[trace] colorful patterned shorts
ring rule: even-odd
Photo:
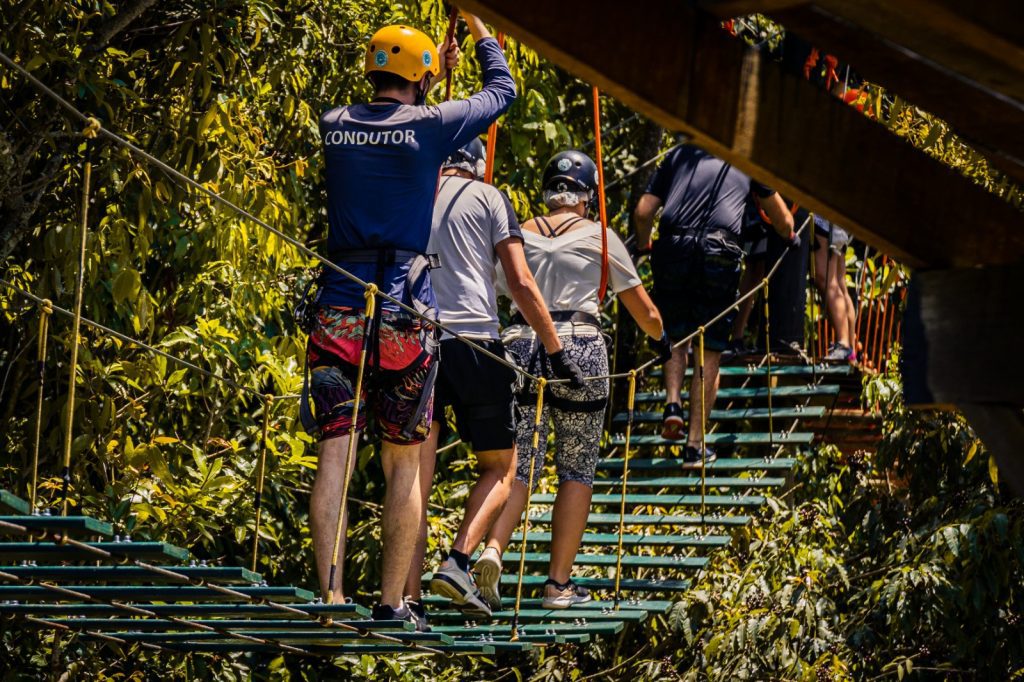
[[[436,359],[423,348],[423,323],[404,313],[381,311],[381,325],[378,348],[369,348],[360,401],[357,429],[364,430],[368,420],[368,413],[372,413],[383,440],[400,445],[416,444],[424,441],[429,433],[433,398],[432,378]],[[346,307],[324,307],[319,311],[317,327],[310,336],[307,362],[310,369],[310,391],[319,427],[321,441],[350,434],[358,369],[365,328],[363,310]]]

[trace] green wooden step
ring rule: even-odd
[[[0,535],[22,534],[23,531],[5,527],[5,523],[20,526],[32,531],[39,530],[44,530],[53,532],[76,533],[105,536],[110,536],[114,533],[111,524],[86,516],[63,516],[31,515],[29,516],[0,516]]]
[[[31,509],[29,502],[4,489],[0,489],[0,510],[10,511],[18,515],[31,515]]]
[[[622,609],[618,611],[610,610],[586,609],[577,608],[569,609],[521,609],[519,615],[520,621],[556,621],[573,620],[599,621],[616,620],[634,622],[641,622],[648,617],[648,611]],[[466,621],[466,615],[456,610],[442,610],[431,608],[429,612],[430,623],[451,622],[461,622]],[[493,612],[489,622],[500,621],[510,621],[515,616],[512,607],[514,603],[514,595],[506,595],[503,605],[504,610]]]
[[[205,587],[187,586],[83,586],[75,585],[66,587],[94,598],[109,600],[119,600],[145,602],[206,601],[218,600],[233,601],[236,597],[225,595]],[[286,602],[294,601],[307,602],[312,601],[313,593],[304,589],[293,587],[251,587],[237,586],[229,589],[252,598]],[[0,585],[0,600],[35,601],[59,601],[68,600],[66,596],[40,586],[22,586]],[[143,603],[141,608],[148,608]]]
[[[739,408],[737,409],[713,409],[708,417],[708,421],[730,421],[764,419],[769,418],[769,410],[765,408]],[[776,419],[812,419],[825,417],[827,409],[823,406],[795,406],[773,407],[770,415]],[[664,413],[660,411],[634,411],[634,424],[661,423]],[[613,424],[626,424],[628,420],[628,413],[620,412],[613,417]]]
[[[711,432],[706,434],[705,441],[708,445],[758,445],[762,444],[785,445],[808,445],[814,442],[815,434],[807,432],[795,432],[791,433],[781,432],[773,434],[765,433],[731,433]],[[664,439],[659,435],[634,433],[631,438],[631,446],[635,447],[650,446],[664,446],[681,447],[685,445],[685,441]],[[611,436],[610,443],[616,446],[625,446],[625,437],[622,433]]]
[[[167,576],[136,566],[117,565],[109,566],[90,566],[0,566],[0,572],[8,573],[24,579],[43,580],[61,582],[119,581],[145,583],[181,582]],[[200,566],[161,566],[160,568],[185,576],[193,580],[203,580],[228,584],[251,584],[260,582],[262,578],[259,574],[240,567]]]
[[[807,365],[780,365],[772,364],[771,375],[788,376],[802,376],[806,377],[817,376],[841,377],[855,375],[855,369],[851,365],[829,364],[819,364],[814,367]],[[766,365],[758,366],[754,364],[739,365],[739,364],[722,366],[719,371],[722,376],[732,376],[749,377],[767,375],[768,369]],[[664,376],[661,367],[650,370],[649,376],[656,377]],[[693,376],[693,367],[689,366],[686,372],[687,376]]]
[[[785,398],[827,396],[834,396],[839,394],[841,388],[837,385],[800,385],[798,386],[782,386],[774,387],[771,391],[772,398]],[[719,400],[730,399],[756,399],[767,398],[769,393],[768,387],[725,387],[720,389],[717,395]],[[636,402],[665,402],[665,391],[636,393]],[[688,397],[688,390],[682,390],[680,396],[684,399]]]
[[[418,650],[408,645],[383,643],[379,644],[346,644],[331,646],[303,645],[303,650],[325,657],[355,655],[381,656],[386,654],[423,655],[431,655],[429,651]],[[281,654],[280,649],[273,646],[254,644],[246,641],[224,642],[197,641],[197,642],[162,643],[162,647],[182,652],[209,653],[268,653]],[[527,651],[534,645],[528,642],[506,643],[491,643],[463,641],[445,645],[435,644],[424,644],[431,649],[443,654],[466,655],[492,655],[498,651]]]
[[[779,457],[770,459],[760,458],[741,458],[723,457],[706,464],[705,471],[787,471],[792,469],[795,464],[795,458]],[[636,458],[630,457],[630,471],[693,471],[692,465],[683,462],[681,458]],[[606,458],[598,462],[598,469],[621,471],[623,466],[623,458]]]
[[[136,618],[50,618],[51,622],[93,630],[167,631],[195,631],[183,623],[158,619]],[[186,622],[199,625],[234,630],[286,630],[297,629],[306,630],[329,626],[320,626],[307,620],[275,619],[258,620],[240,619],[195,619]],[[359,628],[368,632],[414,631],[415,625],[409,621],[395,620],[359,620],[334,621],[338,624]]]
[[[626,533],[622,536],[623,546],[665,546],[688,547],[720,547],[729,544],[731,537],[724,535],[653,534],[630,534]],[[617,546],[619,538],[618,533],[585,533],[582,538],[582,545],[588,545]],[[528,543],[550,543],[553,535],[547,532],[536,532],[530,531],[527,537]],[[517,546],[521,538],[521,534],[513,536],[513,545]]]
[[[663,614],[668,612],[674,603],[669,601],[649,600],[641,598],[621,599],[619,606],[620,612],[640,611]],[[616,613],[614,600],[596,600],[564,609],[552,611],[556,613],[569,615],[593,611]],[[450,601],[442,597],[430,595],[423,597],[422,602],[434,613],[433,609],[450,605]],[[520,604],[521,609],[544,610],[542,606],[542,599],[537,597],[523,597]],[[514,592],[504,595],[504,606],[507,610],[514,606]]]
[[[45,541],[43,542],[16,542],[0,543],[0,562],[26,560],[49,561],[87,561],[104,560],[101,555],[71,546]],[[189,550],[160,542],[140,541],[138,542],[105,542],[85,543],[92,547],[110,553],[118,557],[129,557],[134,559],[147,560],[187,561],[190,555]]]
[[[165,617],[202,617],[221,616],[238,619],[248,617],[276,618],[284,621],[290,619],[308,622],[310,620],[261,604],[220,602],[216,603],[182,604],[156,604],[140,603],[135,605]],[[58,604],[39,603],[15,604],[0,602],[0,614],[21,615],[34,615],[44,617],[69,616],[92,617],[125,615],[124,609],[109,605],[88,603]],[[368,618],[372,612],[368,607],[351,603],[330,605],[321,603],[289,603],[287,607],[315,616],[341,616],[355,618]]]
[[[765,498],[759,495],[733,496],[729,495],[707,495],[703,498],[699,495],[674,495],[626,494],[626,506],[647,505],[662,507],[699,506],[703,503],[706,507],[759,507],[764,504]],[[622,496],[611,494],[593,494],[591,500],[591,505],[606,505],[619,504]],[[533,495],[531,499],[534,504],[552,504],[555,499],[555,494],[544,493]]]
[[[626,482],[626,488],[700,488],[702,484],[701,477],[697,475],[684,477],[655,477],[651,478],[633,477],[628,478]],[[766,488],[782,487],[787,479],[774,477],[751,478],[731,477],[713,477],[709,476],[704,478],[704,484],[707,488],[726,487]],[[621,489],[622,485],[622,478],[606,479],[597,478],[593,482],[594,488],[604,488],[611,487]]]
[[[562,623],[532,623],[520,624],[517,629],[520,635],[543,634],[567,634],[612,635],[621,632],[624,628],[624,623],[620,621],[611,621],[582,624],[578,624],[570,622]],[[505,638],[510,636],[511,630],[510,626],[500,624],[472,626],[468,625],[444,625],[432,626],[432,631],[446,634],[458,639],[474,638],[483,635]]]
[[[676,555],[653,556],[631,555],[623,555],[622,560],[622,566],[628,567],[687,569],[691,570],[703,568],[708,562],[708,558]],[[599,566],[612,567],[617,564],[617,558],[614,552],[604,554],[577,554],[573,564],[581,566]],[[547,553],[539,553],[527,552],[524,559],[527,564],[548,564],[551,556]],[[505,565],[511,568],[517,567],[520,559],[520,552],[506,552],[503,558]]]
[[[746,526],[750,521],[750,516],[742,515],[718,515],[710,513],[703,518],[699,515],[641,514],[626,514],[624,518],[626,525],[653,526]],[[604,513],[590,513],[588,517],[588,525],[618,525],[620,519],[618,514]],[[531,517],[531,523],[550,523],[552,518],[552,512],[548,511]]]
[[[111,631],[110,635],[128,641],[157,643],[168,642],[199,641],[244,641],[230,635],[247,635],[288,644],[319,643],[334,641],[362,640],[366,635],[362,633],[340,629],[321,627],[317,629],[300,630],[296,629],[276,630],[232,629],[230,634],[206,631],[164,632],[146,632],[129,630]],[[426,645],[431,643],[450,644],[455,641],[453,637],[441,632],[414,632],[396,631],[387,633],[387,636],[407,642],[414,642]]]
[[[674,592],[687,590],[690,584],[689,580],[661,579],[640,579],[630,578],[621,580],[620,589],[630,591],[659,592]],[[573,581],[584,587],[596,590],[612,590],[615,586],[615,580],[611,578],[598,578],[582,576],[573,576]],[[523,579],[523,587],[538,588],[542,587],[547,579],[546,575],[525,575]],[[505,573],[501,577],[501,585],[513,586],[517,585],[517,575]],[[423,582],[429,582],[432,574],[428,573],[423,576]]]

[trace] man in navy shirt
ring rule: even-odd
[[[438,50],[425,34],[405,26],[389,26],[375,33],[366,50],[364,68],[376,91],[371,102],[330,109],[320,120],[326,168],[328,223],[328,257],[333,263],[417,310],[430,311],[436,307],[424,256],[430,235],[434,200],[440,166],[449,155],[480,134],[512,104],[516,89],[501,49],[478,18],[463,13],[474,39],[483,77],[484,89],[465,100],[425,106],[426,93],[441,73]],[[436,370],[430,326],[380,297],[377,316],[366,320],[364,287],[329,268],[323,268],[317,325],[311,334],[307,364],[311,370],[310,391],[316,410],[320,441],[318,469],[311,500],[311,523],[321,588],[337,602],[342,598],[340,576],[329,582],[343,487],[355,461],[349,443],[360,351],[368,350],[370,371],[364,384],[355,439],[366,425],[367,410],[372,413],[383,441],[381,455],[387,486],[383,511],[383,569],[380,606],[374,609],[374,618],[414,620],[403,600],[403,587],[416,543],[421,506],[419,450],[431,423],[432,385]],[[455,45],[445,48],[450,67],[458,57]]]
[[[743,256],[741,244],[745,205],[752,192],[782,238],[798,242],[793,219],[777,192],[753,180],[725,162],[692,145],[684,144],[672,151],[660,165],[635,209],[634,220],[640,247],[651,249],[654,298],[673,343],[691,334],[736,301]],[[698,372],[694,372],[690,393],[690,421],[683,461],[693,466],[716,458],[711,449],[701,452],[701,413],[709,414],[717,394],[718,374],[721,352],[728,346],[734,311],[704,330],[704,392]],[[662,436],[673,441],[683,439],[681,393],[690,343],[674,348],[672,359],[664,364],[666,399]],[[663,208],[659,226],[659,239],[651,247],[651,235],[657,209]]]

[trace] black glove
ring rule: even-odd
[[[584,383],[584,375],[577,363],[567,356],[563,348],[549,356],[552,372],[557,379],[566,379],[570,387],[576,389],[582,388]]]
[[[673,352],[672,344],[667,333],[663,331],[662,337],[655,339],[649,336],[647,340],[649,347],[657,353],[658,357],[658,363],[662,364],[671,359]]]
[[[794,232],[788,240],[786,240],[786,248],[795,250],[800,248],[802,242],[799,233]]]

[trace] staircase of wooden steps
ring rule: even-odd
[[[592,508],[573,578],[594,593],[594,601],[563,610],[544,608],[541,597],[550,556],[553,486],[549,477],[533,497],[525,548],[518,532],[504,558],[503,608],[486,621],[466,616],[438,597],[426,597],[433,631],[417,634],[408,622],[371,620],[369,608],[354,604],[326,604],[302,587],[268,585],[259,574],[244,568],[197,563],[188,550],[162,542],[115,536],[111,524],[86,516],[62,516],[30,509],[28,502],[5,490],[0,494],[0,614],[37,627],[75,631],[85,638],[170,652],[226,653],[263,652],[305,656],[421,654],[478,655],[524,651],[534,647],[582,643],[614,635],[667,613],[673,601],[707,565],[711,553],[729,545],[732,532],[748,524],[767,497],[791,484],[795,455],[822,442],[848,443],[854,435],[877,439],[877,421],[859,410],[860,377],[853,367],[773,363],[771,375],[761,359],[723,366],[719,399],[710,415],[708,439],[720,455],[703,470],[682,462],[679,443],[659,437],[661,393],[655,375],[638,395],[629,447],[629,468],[624,471],[626,413],[611,415],[611,431],[595,482]],[[526,566],[518,614],[513,607],[521,556]],[[619,559],[620,523],[623,554]]]

